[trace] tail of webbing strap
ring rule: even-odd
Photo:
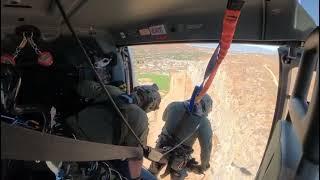
[[[220,39],[219,44],[211,58],[208,64],[204,78],[205,83],[203,86],[202,90],[201,90],[196,98],[195,102],[199,102],[206,93],[209,88],[211,85],[215,76],[219,66],[226,55],[233,39],[236,28],[237,23],[240,15],[241,9],[244,3],[244,1],[240,0],[229,0],[227,5],[227,9],[225,11],[223,22],[223,26],[222,33]]]

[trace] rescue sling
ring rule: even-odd
[[[198,103],[206,93],[211,85],[218,69],[222,61],[226,56],[232,42],[241,10],[244,4],[244,0],[228,0],[227,7],[224,14],[222,31],[219,43],[207,65],[203,80],[200,86],[195,87],[191,97],[190,102],[189,110],[191,113],[195,103]]]

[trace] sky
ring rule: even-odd
[[[229,51],[231,53],[250,53],[269,54],[277,54],[278,52],[278,50],[277,50],[279,46],[264,45],[246,44],[242,44],[232,43],[230,48]],[[216,43],[194,43],[189,45],[192,45],[190,46],[205,48],[214,49],[216,48],[218,44]]]
[[[319,26],[319,0],[298,0],[299,4],[300,3],[313,19],[318,26]]]

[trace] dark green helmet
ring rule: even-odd
[[[205,94],[202,98],[199,104],[201,105],[202,112],[207,116],[212,110],[213,102],[211,98],[208,94]]]
[[[146,112],[149,113],[147,112],[153,111],[159,109],[159,106],[161,101],[161,97],[159,92],[158,91],[159,89],[157,85],[155,84],[151,85],[146,85],[138,86],[133,89],[133,97],[136,104],[140,107]]]

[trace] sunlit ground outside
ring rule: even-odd
[[[211,167],[204,176],[189,174],[188,179],[224,179],[229,180],[254,179],[262,158],[271,126],[276,100],[278,81],[278,62],[277,47],[271,46],[243,45],[236,44],[232,46],[228,54],[222,63],[218,71],[214,81],[208,93],[214,101],[213,111],[209,115],[214,133],[213,136],[213,148],[210,161]],[[168,44],[166,45],[147,45],[135,46],[130,48],[133,56],[137,84],[149,84],[154,82],[158,84],[162,97],[162,102],[159,110],[148,114],[150,131],[148,139],[148,144],[154,147],[157,137],[160,133],[163,125],[162,114],[166,106],[173,101],[182,101],[190,98],[192,92],[195,85],[199,85],[202,79],[207,64],[217,44]],[[194,156],[199,160],[200,150],[199,143],[194,146]],[[150,162],[146,159],[143,164],[148,167]]]

